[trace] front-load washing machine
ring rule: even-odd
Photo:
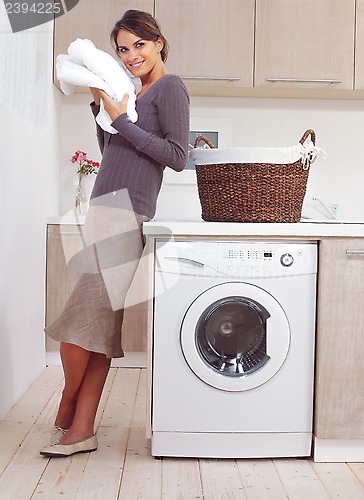
[[[259,241],[178,241],[156,240],[154,319],[152,373],[152,455],[159,456],[244,458],[306,456],[311,454],[313,400],[315,311],[317,260],[317,245],[311,242]]]

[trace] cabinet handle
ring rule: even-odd
[[[60,233],[58,234],[65,235],[79,235],[82,233],[79,231],[60,231]]]
[[[331,79],[314,79],[294,78],[267,78],[268,83],[269,82],[286,82],[307,83],[313,83],[334,84],[341,84],[342,82],[341,80]]]
[[[364,249],[347,249],[346,252],[347,255],[350,256],[364,256]]]
[[[227,81],[239,81],[242,79],[239,77],[228,77],[210,76],[181,76],[182,79],[187,79],[204,80],[208,80]]]

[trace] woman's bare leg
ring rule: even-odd
[[[65,429],[68,429],[72,424],[76,408],[78,393],[89,362],[91,353],[88,351],[76,345],[67,343],[61,342],[60,347],[60,352],[64,374],[65,382],[61,400],[55,422],[56,425]]]
[[[94,426],[97,410],[108,373],[110,367],[111,359],[100,353],[91,352],[87,366],[80,386],[78,390],[76,408],[72,424],[67,433],[60,441],[61,444],[71,444],[82,440],[94,434]]]

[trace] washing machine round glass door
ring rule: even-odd
[[[181,325],[180,339],[182,351],[187,363],[196,376],[209,385],[225,391],[244,391],[260,386],[272,378],[282,366],[288,354],[290,342],[290,328],[285,312],[279,303],[270,293],[251,283],[227,282],[207,289],[192,302],[186,312]]]

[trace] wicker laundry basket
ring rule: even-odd
[[[202,219],[206,221],[255,222],[299,222],[311,163],[315,160],[317,152],[315,131],[307,130],[303,135],[298,144],[290,148],[243,148],[219,150],[206,138],[202,136],[197,137],[194,147],[190,154],[196,166],[196,171],[198,190],[202,211]],[[203,148],[196,148],[202,140],[205,144]],[[310,139],[309,145],[304,144]]]

